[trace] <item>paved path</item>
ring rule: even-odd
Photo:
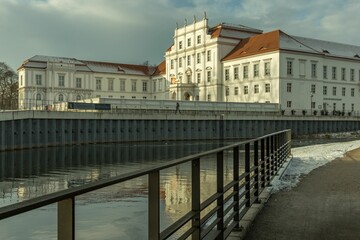
[[[269,200],[261,211],[256,217],[245,237],[246,240],[280,240],[284,239],[298,240],[302,239],[309,240],[340,240],[360,239],[360,148],[347,153],[343,158],[336,159],[324,166],[314,170],[303,178],[298,186],[289,191],[281,191],[271,196]]]

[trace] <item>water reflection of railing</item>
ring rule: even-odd
[[[208,238],[213,239],[218,238],[223,239],[227,237],[233,229],[238,228],[240,220],[254,202],[258,201],[258,197],[290,154],[291,140],[291,133],[289,129],[258,138],[209,151],[174,160],[157,166],[124,174],[108,179],[104,179],[81,186],[69,189],[8,206],[0,208],[0,219],[4,219],[54,203],[58,203],[58,239],[75,239],[75,197],[99,189],[143,176],[148,176],[148,233],[149,239],[167,239],[184,227],[190,225],[187,229],[181,232],[179,238],[185,239],[190,236],[194,239]],[[162,231],[160,229],[160,171],[179,165],[184,163],[191,163],[191,209],[178,220]],[[214,154],[216,155],[216,191],[202,201],[201,197],[200,165],[202,160]],[[229,182],[224,182],[224,155],[225,151],[232,151],[233,179]],[[244,162],[240,161],[240,149],[244,149]]]

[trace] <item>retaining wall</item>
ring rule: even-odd
[[[253,138],[285,129],[291,129],[293,135],[344,132],[356,131],[360,129],[360,119],[350,117],[340,118],[310,117],[306,118],[277,116],[245,116],[241,117],[223,116],[197,116],[149,114],[145,115],[136,114],[84,113],[33,111],[16,111],[0,113],[0,130],[1,134],[0,143],[0,150],[8,150],[63,145],[96,143],[119,142],[152,141],[190,140],[204,140]]]

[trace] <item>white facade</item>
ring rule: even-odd
[[[177,100],[223,101],[224,101],[224,84],[222,76],[222,72],[223,66],[221,60],[224,57],[238,44],[241,39],[261,33],[260,30],[248,28],[243,26],[236,26],[225,24],[220,24],[212,28],[208,28],[208,21],[205,15],[202,20],[198,22],[194,19],[193,23],[188,26],[186,22],[184,27],[175,29],[174,38],[174,45],[165,53],[166,63],[166,78],[171,81],[169,89],[170,99]]]
[[[167,99],[167,83],[165,79],[162,75],[157,73],[158,68],[146,66],[84,61],[74,59],[42,56],[35,56],[28,60],[18,69],[19,77],[19,108],[21,109],[54,104],[59,102],[76,101],[98,97],[114,98],[151,99]]]
[[[360,47],[288,35],[280,30],[264,33],[260,30],[238,25],[232,25],[223,23],[209,29],[206,14],[203,19],[175,28],[173,45],[165,52],[165,61],[156,67],[88,61],[66,58],[36,56],[25,61],[19,69],[19,107],[24,108],[36,105],[45,105],[63,101],[72,101],[95,98],[108,98],[207,101],[228,102],[277,103],[284,111],[302,114],[305,110],[307,114],[324,111],[338,111],[346,113],[360,110]]]

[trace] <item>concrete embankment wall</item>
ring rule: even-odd
[[[358,131],[360,127],[360,119],[349,117],[306,117],[251,115],[244,116],[210,115],[205,116],[177,114],[136,114],[80,112],[23,111],[14,111],[12,112],[1,112],[0,117],[1,130],[0,150],[8,150],[63,145],[96,143],[117,142],[146,141],[199,140],[229,138],[235,139],[256,137],[273,132],[285,129],[291,129],[294,135]]]

